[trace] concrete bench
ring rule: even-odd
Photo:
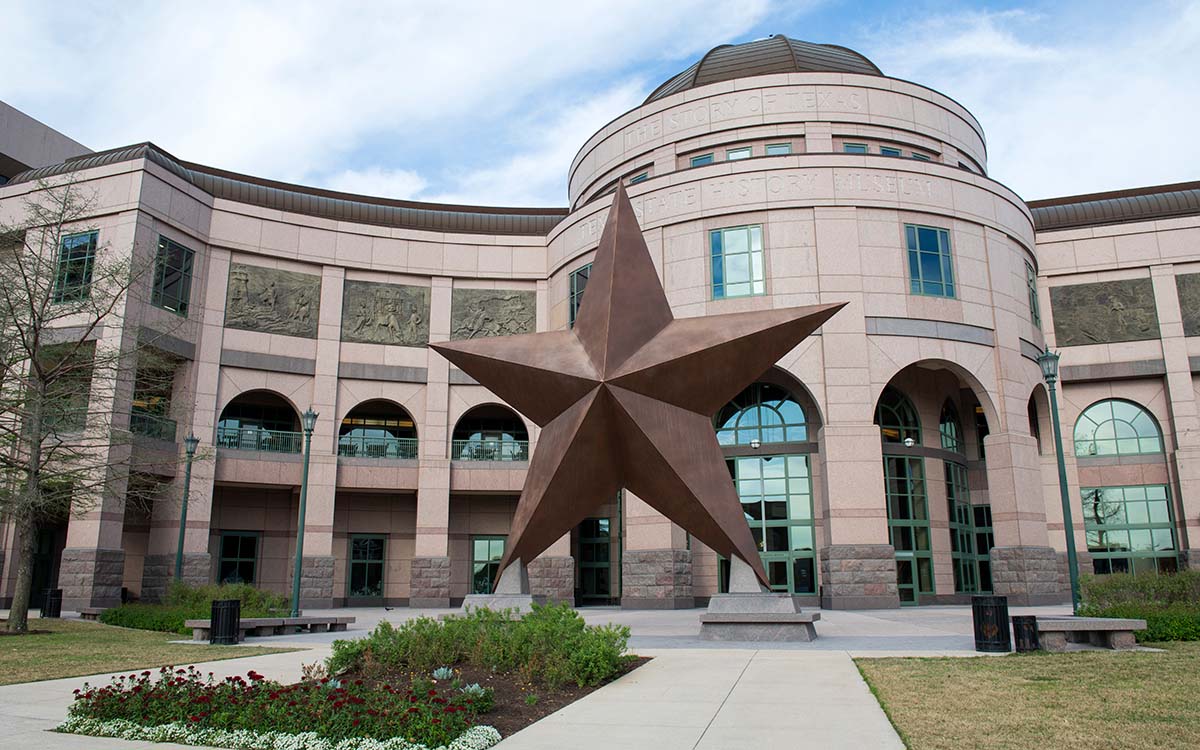
[[[80,607],[79,612],[81,619],[94,621],[99,619],[100,614],[104,611],[104,608],[96,607]]]
[[[305,631],[313,633],[326,632],[344,632],[356,619],[351,616],[328,617],[303,616],[295,618],[288,617],[280,618],[242,618],[239,624],[239,642],[244,641],[246,637],[263,637],[275,635],[287,635]],[[185,621],[185,626],[193,630],[193,641],[208,641],[210,637],[210,619],[193,619]]]
[[[1131,649],[1137,646],[1133,631],[1146,629],[1146,620],[1134,619],[1079,617],[1048,617],[1038,616],[1037,625],[1041,647],[1046,651],[1061,652],[1070,650],[1070,644],[1089,645],[1114,649]]]

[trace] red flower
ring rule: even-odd
[[[431,721],[432,724],[440,724],[441,720],[437,718],[433,718]]]
[[[360,720],[356,718],[352,722],[352,726],[357,726],[360,724]]]
[[[437,691],[434,689],[430,689],[427,694],[427,695],[431,697],[437,695]]]

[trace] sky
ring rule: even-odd
[[[1028,200],[1200,179],[1200,0],[1117,2],[839,2],[835,0],[673,0],[669,3],[617,0],[386,2],[258,0],[192,2],[0,0],[0,25],[5,28],[6,54],[0,69],[0,99],[97,151],[149,140],[184,160],[272,179],[393,198],[484,205],[565,206],[567,169],[584,141],[607,122],[641,103],[651,90],[718,44],[742,42],[775,34],[851,47],[872,59],[886,75],[922,83],[959,101],[981,121],[988,139],[989,174]]]

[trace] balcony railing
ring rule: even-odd
[[[177,424],[175,420],[134,408],[130,413],[130,432],[165,441],[175,442],[177,434]]]
[[[297,432],[272,430],[256,427],[220,427],[217,431],[217,443],[218,447],[251,451],[298,454],[303,451],[303,433]]]
[[[338,447],[338,455],[344,457],[406,459],[416,459],[418,455],[418,438],[375,437],[357,436],[346,435],[339,438]]]
[[[451,440],[451,460],[462,461],[528,461],[529,451],[529,441],[524,441],[477,439]]]

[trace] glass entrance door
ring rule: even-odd
[[[580,560],[579,565],[580,583],[579,604],[595,604],[608,603],[613,597],[611,586],[611,547],[612,543],[611,518],[590,518],[583,521],[579,528],[579,542]]]

